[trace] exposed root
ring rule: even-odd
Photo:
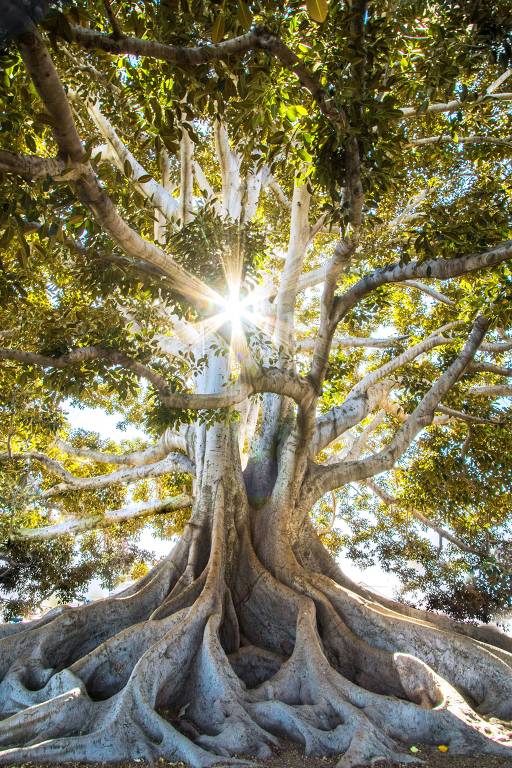
[[[117,597],[78,609],[65,610],[0,639],[4,675],[1,684],[0,763],[157,759],[180,760],[196,768],[215,765],[244,764],[267,756],[282,736],[300,743],[309,755],[339,755],[338,768],[376,765],[380,761],[408,763],[419,762],[407,748],[414,743],[447,744],[453,754],[490,753],[512,757],[512,733],[505,722],[485,720],[473,706],[509,719],[512,699],[511,654],[439,623],[401,613],[343,587],[327,575],[304,569],[292,560],[277,578],[256,558],[245,526],[225,529],[223,488],[219,487],[208,498],[215,512],[212,541],[207,564],[199,547],[182,546],[177,565],[166,560],[140,583]],[[228,539],[232,560],[226,568]]]

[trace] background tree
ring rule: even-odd
[[[30,608],[52,591],[64,600],[77,595],[96,570],[109,585],[130,568],[141,578],[118,595],[78,608],[60,608],[29,624],[0,626],[0,762],[169,757],[203,767],[238,754],[265,755],[282,734],[301,742],[310,754],[340,754],[340,768],[374,763],[380,758],[414,762],[407,743],[447,743],[453,752],[512,754],[504,722],[512,719],[511,639],[492,627],[470,625],[376,596],[348,580],[328,551],[347,544],[354,558],[377,556],[417,588],[417,562],[432,580],[427,605],[464,618],[487,618],[509,600],[510,562],[506,541],[510,471],[508,418],[510,329],[510,138],[507,133],[510,29],[507,3],[312,3],[226,2],[78,3],[47,15],[39,32],[26,18],[3,55],[1,325],[3,572],[7,612]],[[144,427],[149,441],[104,441],[94,432],[73,432],[64,412],[69,401],[122,413],[126,422]],[[148,521],[162,537],[182,533],[171,554],[146,573],[137,537]],[[351,533],[337,531],[337,513]],[[424,531],[440,536],[436,550]],[[463,577],[477,565],[472,584]]]

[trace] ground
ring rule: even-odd
[[[424,762],[424,768],[512,768],[512,759],[508,760],[500,757],[486,755],[470,757],[466,756],[452,756],[431,747],[418,745],[419,752],[417,754]],[[283,743],[282,747],[274,752],[270,759],[254,761],[254,765],[264,768],[329,768],[336,765],[338,758],[334,756],[322,758],[305,756],[297,745],[289,743]],[[52,768],[104,768],[106,763],[92,763],[68,762],[56,764]],[[127,761],[110,764],[111,768],[142,768],[142,761],[126,762]],[[162,759],[155,764],[155,768],[187,768],[185,763],[171,763]],[[400,764],[388,764],[380,763],[374,768],[400,768]],[[25,763],[22,768],[49,768],[40,764],[30,763]],[[218,768],[223,768],[223,764],[219,761]]]

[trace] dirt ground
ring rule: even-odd
[[[510,760],[501,757],[481,756],[468,757],[464,756],[450,756],[449,752],[443,753],[434,748],[418,745],[417,757],[423,760],[424,768],[512,768],[512,749]],[[295,745],[289,745],[275,753],[273,757],[260,763],[267,768],[330,768],[336,765],[337,757],[320,758],[307,757]],[[392,765],[384,763],[377,763],[373,768],[399,768],[400,763]]]
[[[510,759],[488,756],[456,756],[441,752],[435,748],[418,745],[416,756],[423,761],[424,768],[512,768],[512,754]],[[298,747],[292,744],[284,744],[272,757],[265,760],[253,760],[252,765],[264,768],[330,768],[336,765],[337,757],[318,758],[306,757]],[[103,768],[107,765],[111,768],[143,768],[146,764],[142,761],[111,763],[88,763],[70,762],[52,766],[52,768]],[[162,759],[155,764],[153,768],[188,768],[184,763],[171,763]],[[405,764],[376,763],[374,768],[399,768]],[[22,768],[49,768],[48,764],[44,766],[32,763],[24,763]],[[218,762],[218,768],[224,768],[225,764]],[[20,765],[14,766],[11,768],[20,768]]]

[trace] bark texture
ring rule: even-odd
[[[512,719],[512,639],[489,627],[461,626],[449,619],[404,607],[360,589],[341,573],[308,522],[288,531],[288,538],[268,527],[269,520],[294,519],[290,509],[250,508],[245,486],[235,428],[225,423],[206,430],[197,442],[202,466],[192,518],[174,551],[136,584],[117,595],[77,608],[61,608],[30,624],[0,626],[0,764],[34,761],[148,759],[182,760],[195,767],[247,763],[251,757],[265,757],[282,735],[300,743],[309,755],[339,755],[339,768],[371,765],[380,760],[415,762],[407,746],[415,743],[448,744],[452,753],[512,755],[512,740],[505,724]]]

